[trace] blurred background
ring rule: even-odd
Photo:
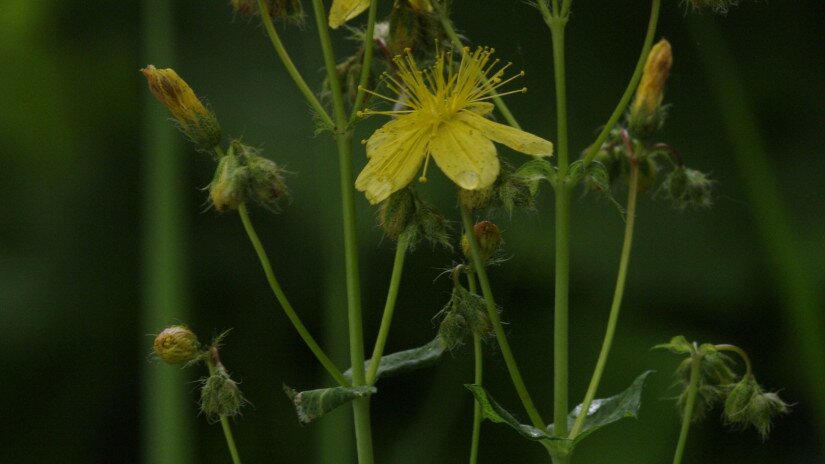
[[[240,137],[289,169],[292,201],[279,216],[255,209],[252,215],[284,288],[307,326],[343,369],[348,363],[337,159],[330,136],[315,136],[307,107],[276,58],[258,22],[235,17],[225,1],[109,2],[86,0],[3,0],[0,6],[0,182],[5,212],[0,220],[0,357],[5,377],[0,384],[0,462],[228,463],[221,429],[197,414],[197,379],[205,374],[199,367],[183,370],[151,361],[152,334],[174,323],[188,323],[204,340],[231,327],[221,356],[251,403],[235,423],[235,437],[245,462],[354,463],[350,408],[341,408],[318,422],[301,427],[280,385],[306,389],[333,385],[290,326],[271,294],[237,216],[208,210],[203,188],[211,179],[215,163],[165,127],[171,125],[138,71],[148,63],[176,69],[216,112],[226,135]],[[670,387],[679,357],[649,348],[681,333],[691,340],[738,344],[751,354],[758,381],[795,405],[791,414],[778,419],[770,439],[763,443],[754,431],[727,432],[716,410],[691,431],[685,463],[825,463],[824,337],[825,219],[820,182],[825,169],[825,64],[822,2],[744,2],[726,16],[685,14],[685,6],[666,0],[657,33],[671,41],[676,58],[666,98],[674,107],[661,139],[677,147],[690,167],[712,173],[716,204],[709,210],[674,211],[662,198],[646,195],[641,202],[622,319],[600,393],[604,397],[623,390],[641,371],[654,368],[638,421],[627,420],[598,432],[577,449],[575,463],[670,463],[680,427]],[[472,349],[467,347],[445,357],[438,367],[381,381],[372,406],[377,463],[465,462],[469,447],[473,399],[462,385],[472,381]],[[552,190],[543,189],[538,212],[499,218],[510,260],[491,271],[494,290],[529,389],[545,417],[552,415]],[[647,22],[648,2],[574,2],[567,40],[571,145],[575,153],[589,144],[614,107],[635,65]],[[621,247],[623,220],[608,200],[582,195],[574,203],[571,293],[571,403],[581,401],[601,343]],[[527,130],[555,140],[550,36],[538,13],[524,2],[486,1],[483,9],[457,0],[455,23],[473,44],[495,46],[498,56],[525,70],[528,94],[509,97],[508,103]],[[387,352],[423,345],[436,333],[432,318],[449,299],[450,281],[440,273],[460,256],[422,244],[408,259]],[[375,210],[357,196],[367,350],[373,347],[395,247],[375,226]],[[482,425],[482,462],[547,463],[545,451],[500,424]],[[303,28],[280,27],[287,47],[312,86],[320,88],[324,73],[312,21]],[[484,382],[500,402],[524,419],[499,352],[489,347]],[[424,192],[459,228],[452,188],[436,170]],[[343,29],[334,33],[339,60],[355,50]],[[173,31],[159,47],[153,28]],[[361,138],[381,122],[375,118],[358,129]],[[526,158],[503,149],[501,154],[518,165]],[[360,147],[355,156],[356,171],[366,162]]]

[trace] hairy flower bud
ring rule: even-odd
[[[219,144],[221,139],[221,130],[214,113],[207,109],[194,93],[187,83],[172,69],[157,69],[154,65],[149,65],[141,71],[146,78],[151,91],[158,100],[167,107],[177,122],[180,129],[190,140],[205,150],[210,150]]]
[[[494,189],[494,185],[486,188],[474,190],[459,189],[459,201],[461,206],[471,211],[476,211],[485,209],[490,205],[493,199]]]
[[[187,327],[183,325],[176,325],[167,328],[157,335],[154,341],[153,350],[156,356],[160,359],[169,364],[180,364],[192,361],[196,359],[200,356],[200,345],[196,335]]]
[[[688,206],[701,207],[709,207],[712,203],[712,198],[711,194],[713,181],[708,178],[707,175],[699,171],[687,168],[683,166],[679,166],[670,173],[662,184],[662,189],[676,208],[683,209]]]
[[[219,420],[221,416],[226,416],[231,417],[239,414],[245,400],[236,382],[230,378],[229,374],[223,366],[218,365],[215,369],[214,373],[204,380],[201,389],[200,409],[210,421],[215,421]]]
[[[278,211],[278,201],[289,193],[282,177],[283,170],[273,161],[258,155],[252,155],[247,158],[248,182],[247,196],[260,205],[272,211]]]
[[[787,413],[789,409],[788,405],[775,393],[766,393],[752,376],[747,376],[731,388],[725,402],[723,416],[726,423],[741,428],[752,426],[759,432],[763,439],[767,438],[774,417],[780,414]]]
[[[220,158],[212,181],[209,186],[209,193],[212,204],[217,212],[221,213],[232,210],[235,210],[245,201],[250,177],[248,168],[242,164],[241,158],[237,156],[231,147],[227,154]]]
[[[433,13],[433,8],[428,0],[396,0],[389,21],[389,50],[394,55],[399,55],[408,49],[420,56],[434,51],[435,44],[439,43],[441,31],[438,19]]]
[[[710,9],[715,12],[722,14],[727,12],[730,7],[738,4],[740,0],[685,0],[685,3],[689,4],[694,10]]]
[[[501,246],[502,239],[500,231],[497,225],[489,221],[482,221],[474,225],[473,230],[479,249],[481,259],[485,263],[491,259]],[[472,259],[472,254],[471,245],[466,233],[462,236],[461,243],[462,250],[468,259]]]
[[[648,136],[657,130],[663,121],[663,111],[661,107],[665,87],[673,62],[672,49],[670,44],[667,40],[663,39],[652,47],[648,55],[643,74],[635,95],[630,111],[630,131],[636,135],[642,137]]]
[[[379,212],[379,225],[384,232],[390,239],[395,240],[403,233],[414,220],[416,209],[414,196],[410,189],[402,189],[393,194],[381,204]]]

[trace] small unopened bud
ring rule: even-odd
[[[652,47],[648,55],[643,74],[630,111],[630,131],[637,136],[644,137],[648,136],[657,130],[663,121],[664,113],[661,107],[665,87],[673,62],[672,49],[670,44],[667,40],[663,39]]]
[[[348,21],[356,17],[369,8],[370,0],[333,0],[329,13],[328,24],[331,29],[336,29]]]
[[[235,155],[234,150],[230,149],[226,155],[220,158],[212,181],[209,186],[209,193],[212,204],[217,212],[221,213],[232,210],[236,210],[246,199],[246,193],[249,182],[249,171],[247,167],[242,165],[241,159]]]
[[[414,197],[410,189],[406,188],[394,193],[386,200],[381,204],[379,212],[379,225],[384,232],[390,239],[395,240],[405,231],[414,219],[416,210]]]
[[[154,65],[149,65],[141,71],[146,78],[151,91],[158,100],[167,107],[177,122],[180,129],[190,140],[205,150],[210,150],[219,144],[221,139],[221,130],[214,113],[207,109],[184,80],[172,69],[157,69]]]
[[[188,327],[181,325],[175,325],[167,328],[157,335],[154,341],[153,348],[155,355],[160,359],[169,364],[180,364],[189,362],[199,358],[201,354],[200,347],[197,337]]]
[[[281,19],[299,24],[303,24],[305,17],[303,8],[300,0],[265,0],[264,2],[270,17],[273,19]],[[257,0],[231,0],[231,6],[237,13],[246,16],[256,16],[261,14]]]
[[[210,421],[215,421],[219,420],[221,416],[233,417],[239,414],[245,400],[236,382],[231,379],[225,368],[219,365],[215,369],[214,373],[204,380],[201,389],[200,409]]]
[[[683,166],[679,166],[670,173],[662,184],[662,188],[675,207],[683,209],[688,206],[699,207],[709,207],[712,203],[712,196],[711,194],[713,181],[708,178],[707,175],[699,171],[687,168]]]
[[[481,259],[485,263],[491,259],[501,246],[502,239],[500,231],[497,225],[489,221],[482,221],[474,225],[473,230],[478,246]],[[468,259],[472,259],[472,254],[471,245],[468,238],[465,233],[462,237],[461,242],[462,250]]]
[[[283,180],[283,170],[273,161],[258,155],[252,155],[247,159],[248,181],[248,196],[262,206],[272,211],[278,211],[278,201],[288,194],[287,188]]]

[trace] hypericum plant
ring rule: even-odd
[[[642,389],[650,372],[641,373],[627,390],[607,398],[596,398],[616,332],[629,264],[639,193],[652,192],[667,196],[677,208],[710,206],[712,181],[703,173],[686,167],[678,150],[657,138],[668,116],[663,94],[673,62],[673,47],[664,39],[653,45],[662,0],[652,0],[649,22],[638,63],[623,95],[593,143],[573,161],[568,139],[564,39],[572,0],[539,0],[535,5],[551,32],[557,115],[556,144],[523,130],[501,97],[527,91],[512,84],[525,73],[510,71],[511,63],[501,63],[490,47],[466,47],[452,25],[450,0],[394,0],[386,22],[378,22],[378,0],[333,0],[328,14],[322,0],[311,1],[327,75],[314,92],[292,61],[273,21],[304,23],[302,0],[231,0],[236,14],[259,17],[280,60],[313,110],[319,133],[327,132],[335,139],[339,157],[351,366],[342,372],[308,332],[281,288],[246,207],[253,202],[274,213],[287,192],[281,167],[238,139],[225,145],[217,118],[172,69],[143,68],[152,92],[171,112],[180,129],[201,151],[212,153],[218,165],[208,191],[211,204],[218,213],[237,212],[278,302],[302,339],[338,385],[302,391],[284,387],[302,423],[315,420],[341,405],[352,403],[359,464],[374,463],[369,404],[379,378],[402,374],[437,363],[446,351],[458,349],[472,339],[475,355],[475,382],[467,387],[476,398],[469,461],[477,463],[482,419],[509,425],[524,437],[543,446],[555,464],[569,463],[576,446],[597,429],[639,412]],[[533,402],[501,323],[502,309],[495,303],[486,267],[501,263],[502,231],[489,219],[499,210],[508,215],[516,208],[532,208],[545,180],[555,193],[555,262],[553,414],[549,424]],[[626,187],[624,238],[615,289],[601,351],[582,402],[571,410],[568,387],[568,300],[571,198],[578,185],[609,196]],[[689,356],[676,372],[684,391],[678,397],[684,423],[673,463],[680,463],[690,424],[716,403],[724,403],[724,421],[736,427],[752,426],[765,438],[773,417],[789,408],[775,393],[766,393],[755,380],[745,351],[731,345],[697,345],[679,336],[661,347]],[[439,331],[424,346],[386,355],[385,351],[406,256],[422,239],[464,252],[449,266],[454,290],[444,308],[433,317]],[[397,244],[386,302],[371,357],[365,358],[355,216],[356,190],[378,209],[379,226]],[[202,383],[201,408],[208,418],[221,420],[234,463],[240,462],[226,417],[236,415],[245,401],[218,357],[218,341],[203,349],[190,329],[175,325],[163,331],[154,342],[156,355],[169,363],[206,363],[211,375]],[[530,423],[522,424],[483,388],[483,341],[495,341]],[[431,160],[455,183],[463,234],[452,235],[445,216],[422,198]],[[366,13],[366,28],[352,30],[358,42],[353,54],[342,60],[334,53],[330,32]],[[371,115],[390,116],[389,122],[363,139],[364,151],[355,141],[360,121]],[[498,158],[497,143],[533,157],[514,168]],[[690,7],[725,11],[734,1],[689,1]],[[747,372],[739,379],[724,352],[735,352],[744,358]],[[353,172],[353,155],[368,159],[357,179]]]

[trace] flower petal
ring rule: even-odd
[[[459,113],[441,124],[436,134],[430,141],[430,151],[437,164],[446,175],[463,189],[472,190],[485,188],[493,184],[498,176],[500,167],[495,147],[491,140],[485,136],[479,131],[466,123],[463,113]]]
[[[495,122],[481,116],[474,112],[466,111],[461,113],[462,119],[470,126],[476,129],[489,138],[494,141],[505,145],[515,150],[526,154],[540,156],[551,156],[553,152],[553,144],[542,138],[521,130],[502,124]]]
[[[357,16],[368,8],[371,0],[334,0],[330,9],[328,23],[330,28],[336,29],[351,19]]]
[[[366,147],[368,162],[355,181],[355,186],[357,190],[365,192],[366,197],[371,204],[377,204],[389,197],[392,193],[405,187],[413,180],[427,153],[428,138],[428,128],[417,127],[415,119],[403,116],[388,123],[378,130],[368,139]]]

